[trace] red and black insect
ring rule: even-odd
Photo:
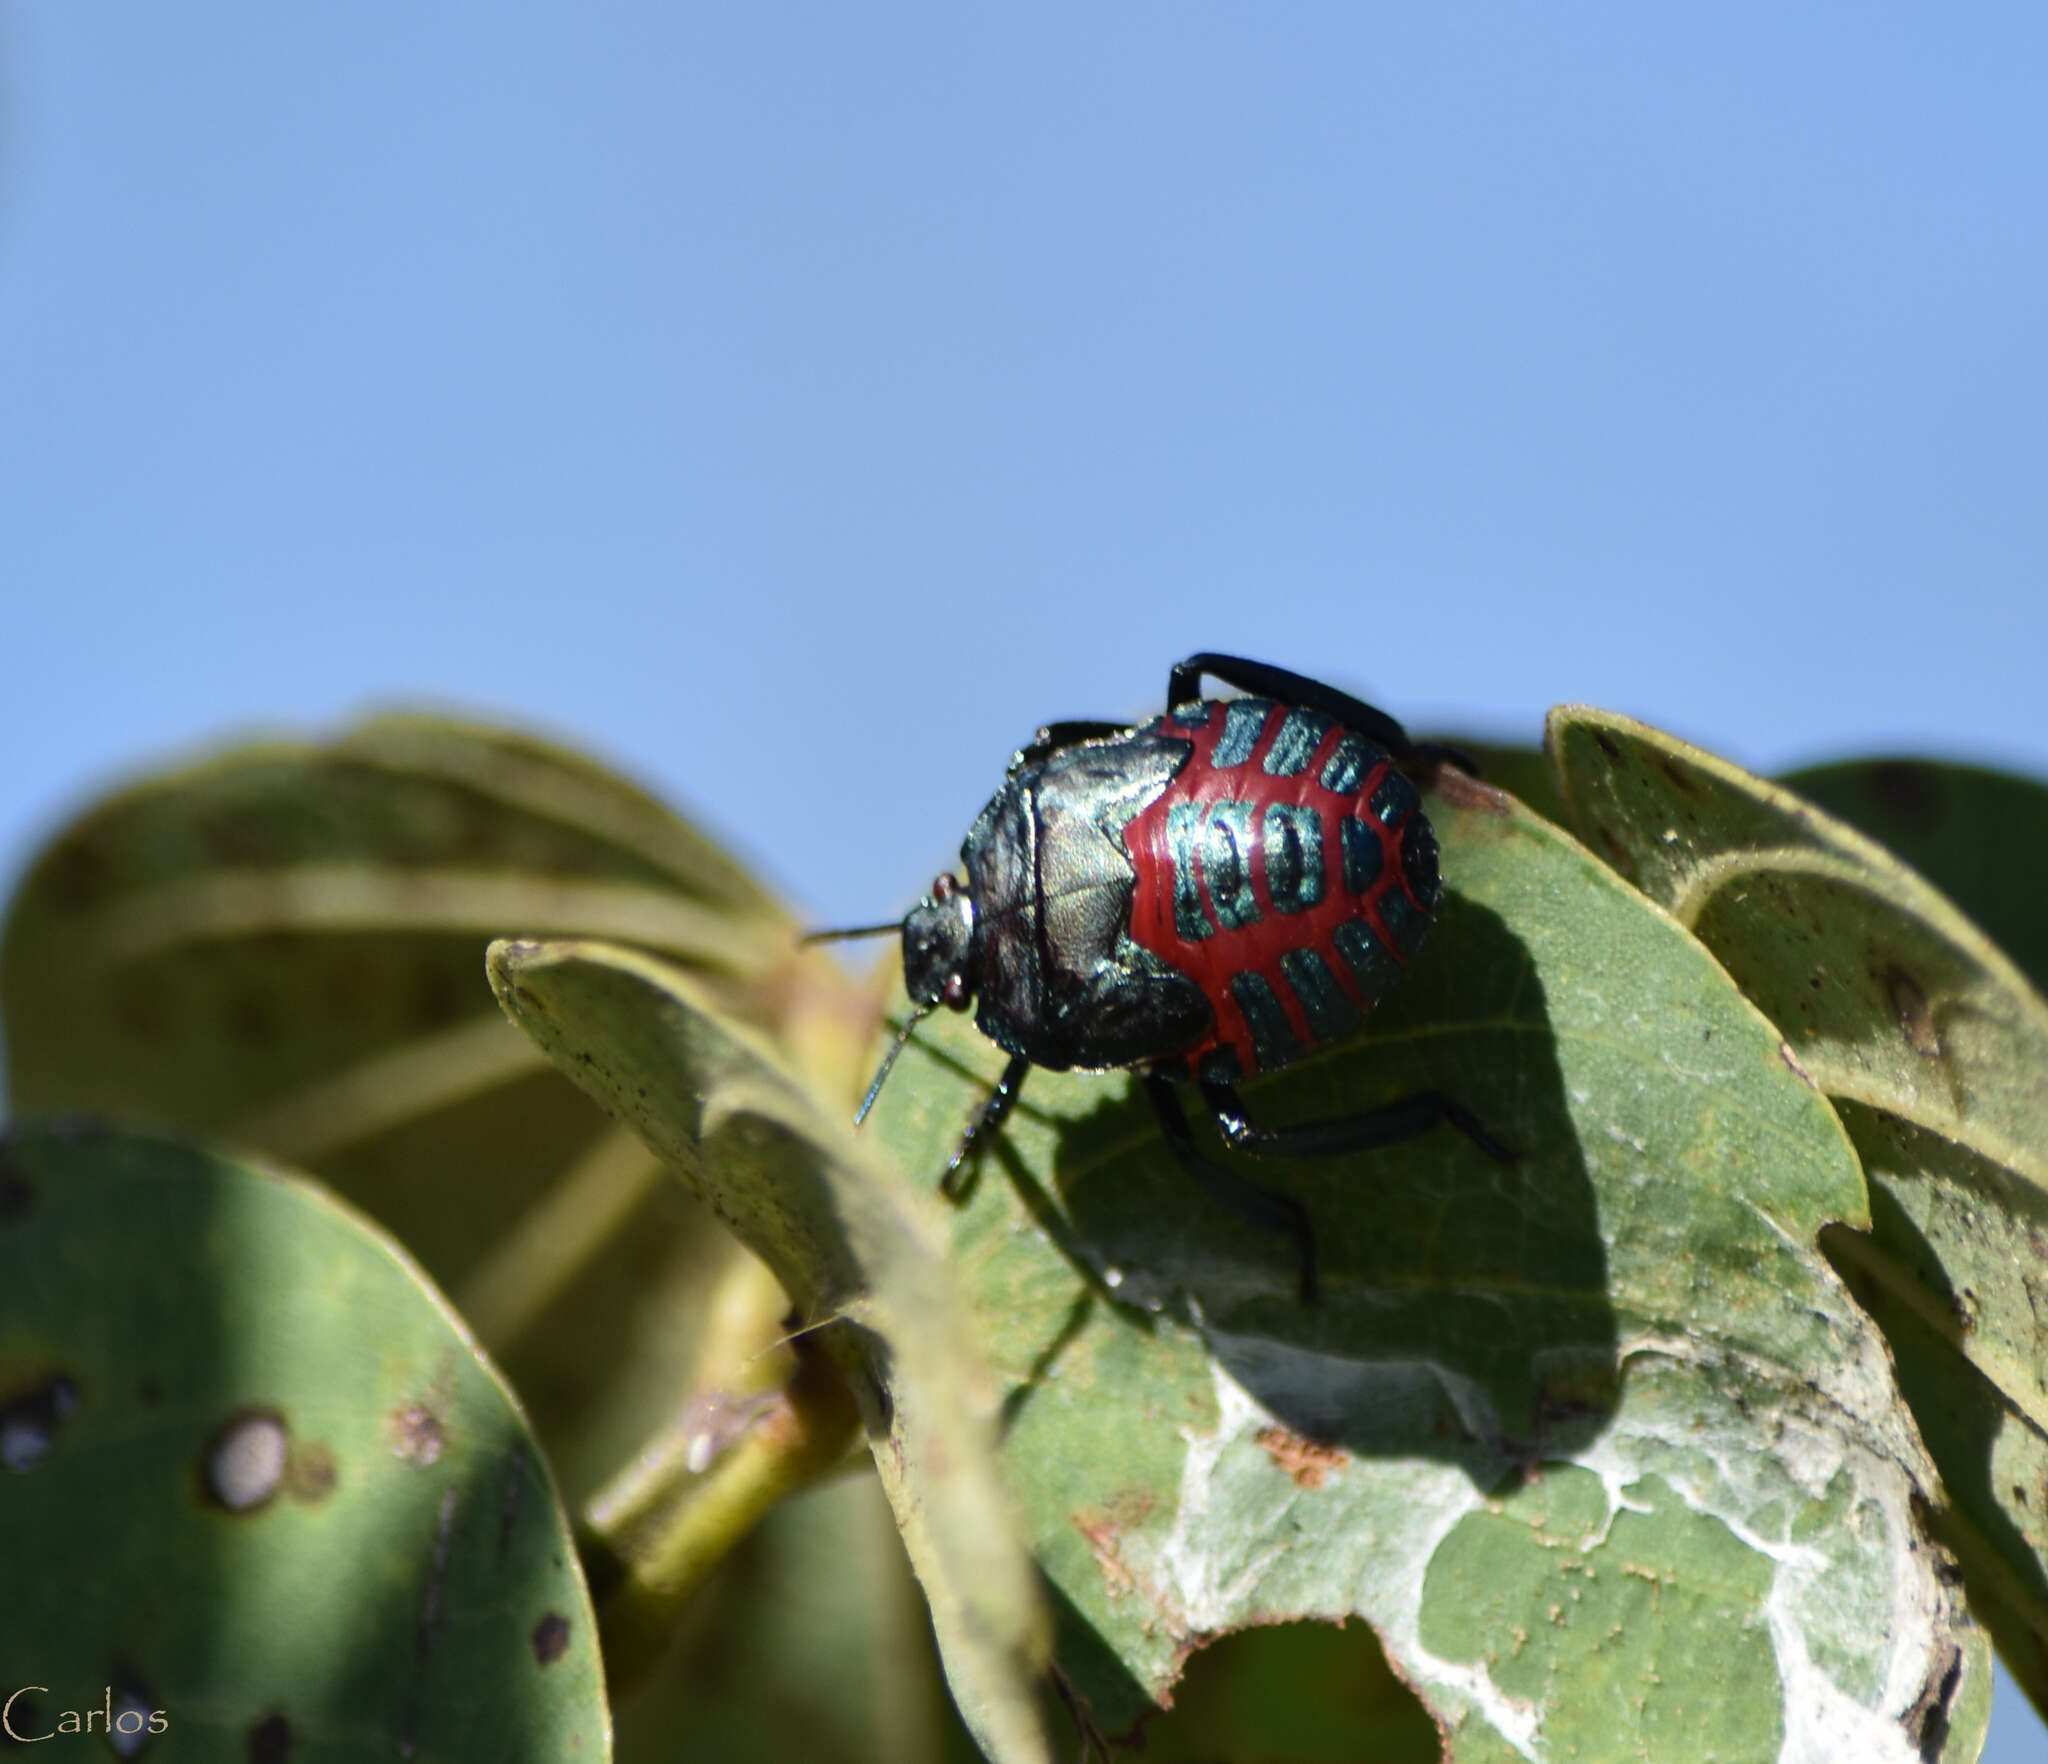
[[[1420,945],[1440,896],[1437,842],[1402,767],[1456,756],[1413,740],[1393,717],[1320,683],[1264,663],[1200,652],[1172,668],[1166,714],[1138,727],[1098,721],[1049,724],[1013,758],[1004,784],[974,823],[961,849],[966,881],[945,873],[900,923],[906,988],[915,1008],[860,1108],[864,1119],[914,1023],[939,1004],[976,1010],[977,1027],[1012,1056],[989,1099],[970,1123],[941,1183],[952,1194],[977,1143],[1002,1125],[1030,1067],[1138,1070],[1176,1156],[1217,1200],[1297,1241],[1304,1298],[1316,1293],[1315,1235],[1301,1204],[1199,1157],[1175,1082],[1194,1081],[1226,1145],[1252,1154],[1290,1158],[1335,1155],[1398,1142],[1447,1120],[1495,1159],[1511,1157],[1465,1107],[1432,1090],[1349,1115],[1279,1127],[1251,1121],[1236,1084],[1353,1033]],[[1218,702],[1200,698],[1204,674],[1251,695]],[[898,929],[893,924],[819,935],[848,936]]]

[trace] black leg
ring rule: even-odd
[[[1280,1127],[1261,1126],[1249,1120],[1232,1084],[1222,1079],[1204,1079],[1200,1087],[1225,1142],[1234,1149],[1258,1155],[1289,1158],[1329,1156],[1390,1145],[1419,1135],[1443,1121],[1459,1128],[1485,1155],[1501,1163],[1515,1162],[1515,1154],[1490,1133],[1469,1109],[1435,1091],[1418,1092],[1376,1108],[1350,1115]]]
[[[967,1180],[963,1168],[981,1141],[998,1130],[1010,1112],[1031,1062],[1020,1054],[1010,1059],[989,1098],[974,1115],[939,1184],[941,1192],[949,1198],[958,1198]]]
[[[1089,740],[1126,733],[1131,725],[1120,722],[1075,719],[1042,725],[1031,742],[1011,756],[1010,771],[1042,760],[1055,751]]]
[[[1216,1202],[1251,1223],[1292,1236],[1297,1250],[1301,1303],[1314,1306],[1318,1295],[1317,1247],[1313,1226],[1305,1208],[1295,1198],[1266,1189],[1200,1156],[1172,1079],[1162,1073],[1146,1073],[1143,1080],[1166,1139],[1185,1171]]]
[[[1169,674],[1168,708],[1201,698],[1201,677],[1209,674],[1242,690],[1318,711],[1377,742],[1402,763],[1415,764],[1448,761],[1477,776],[1477,768],[1468,757],[1444,743],[1414,741],[1400,723],[1386,712],[1311,678],[1267,663],[1202,651],[1178,663]]]
[[[1313,679],[1272,665],[1217,653],[1201,652],[1187,658],[1173,667],[1168,688],[1168,708],[1200,698],[1202,676],[1212,675],[1239,689],[1319,711],[1374,740],[1400,758],[1412,752],[1415,746],[1404,727],[1389,714]]]

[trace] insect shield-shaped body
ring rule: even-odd
[[[1009,1053],[1046,1068],[1169,1067],[1190,1078],[1231,1079],[1284,1066],[1318,1045],[1353,1033],[1420,943],[1439,894],[1436,844],[1413,786],[1379,744],[1312,708],[1249,697],[1181,705],[1151,724],[1020,759],[964,841],[965,889],[944,877],[906,925],[906,983],[918,1003],[977,1001],[977,1026]]]
[[[1244,659],[1201,653],[1172,670],[1167,713],[1137,728],[1099,722],[1050,725],[1014,758],[1006,779],[962,845],[966,882],[944,875],[901,923],[905,980],[918,1017],[938,1005],[976,1009],[977,1026],[1012,1057],[995,1091],[969,1128],[944,1178],[950,1192],[976,1142],[1003,1121],[1030,1066],[1139,1069],[1174,1151],[1208,1191],[1240,1212],[1296,1237],[1304,1297],[1315,1295],[1314,1233],[1298,1203],[1199,1157],[1173,1079],[1195,1080],[1225,1142],[1246,1152],[1289,1157],[1328,1155],[1391,1143],[1449,1119],[1491,1157],[1509,1155],[1463,1107],[1432,1091],[1333,1120],[1263,1128],[1248,1120],[1234,1085],[1354,1032],[1421,943],[1440,895],[1437,843],[1400,761],[1434,763],[1451,755],[1413,743],[1393,718],[1311,679]],[[1253,695],[1220,702],[1198,696],[1205,672],[1242,686]],[[893,1048],[860,1112],[864,1116],[896,1056]]]

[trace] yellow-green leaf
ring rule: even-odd
[[[971,1731],[996,1764],[1049,1758],[1034,1689],[1044,1656],[1043,1619],[990,1446],[991,1387],[941,1257],[930,1203],[900,1189],[763,1043],[721,1016],[688,976],[656,958],[612,945],[567,941],[495,945],[490,975],[508,1014],[565,1070],[685,1178],[781,1280],[806,1325],[831,1328],[847,1349],[877,1466],[927,1598],[954,1697]]]

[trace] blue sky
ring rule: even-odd
[[[367,704],[423,700],[509,715],[589,744],[705,816],[820,920],[892,917],[946,861],[1015,744],[1047,717],[1144,713],[1186,650],[1233,649],[1332,677],[1420,725],[1534,737],[1548,703],[1581,698],[1641,715],[1763,768],[1875,749],[1966,754],[2048,774],[2048,502],[2039,489],[2048,379],[2048,13],[2033,7],[1038,7],[1000,18],[876,8],[97,6],[17,0],[0,15],[0,854],[11,869],[86,791],[156,755],[254,727],[325,726]],[[2048,1736],[2008,1697],[1988,1758],[2048,1760]]]

